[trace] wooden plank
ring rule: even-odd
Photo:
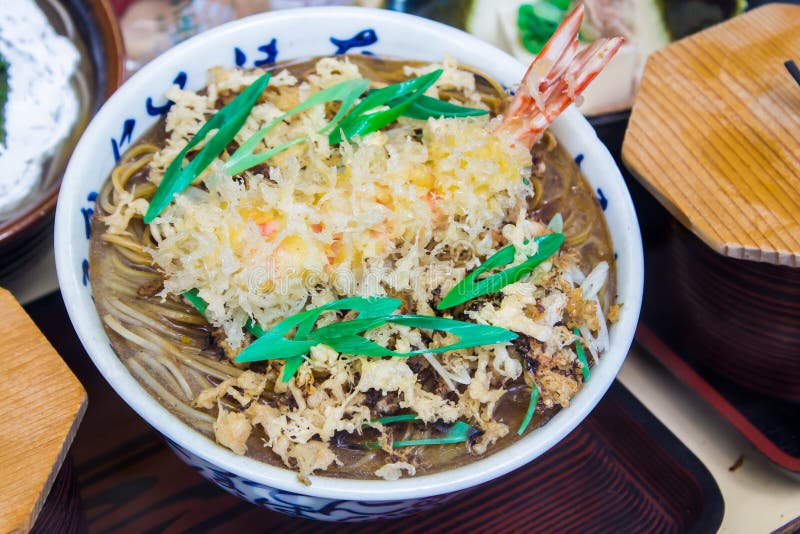
[[[0,393],[0,504],[0,532],[25,532],[31,528],[56,476],[86,408],[87,399],[85,390],[54,349],[8,291],[0,288],[0,310],[3,319],[0,323]]]
[[[651,56],[632,113],[622,152],[623,161],[648,190],[677,218],[715,250],[731,257],[798,267],[800,263],[800,88],[782,64],[789,59],[800,61],[800,6],[772,3],[680,41]]]

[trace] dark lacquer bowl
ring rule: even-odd
[[[674,284],[681,307],[686,312],[682,332],[691,347],[692,357],[713,371],[750,390],[773,397],[800,402],[800,269],[778,265],[735,259],[720,255],[676,222],[670,240],[671,256],[675,266]]]

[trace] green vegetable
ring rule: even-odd
[[[313,325],[322,313],[329,310],[355,310],[359,312],[357,316],[370,321],[373,317],[392,313],[403,303],[399,299],[387,298],[375,298],[369,299],[358,297],[352,297],[335,301],[291,316],[278,323],[243,350],[236,358],[237,363],[289,358],[306,354],[311,347],[322,342],[312,332]],[[290,340],[284,336],[297,327],[294,339]],[[284,374],[284,381],[288,380]]]
[[[317,133],[328,133],[332,145],[340,141],[341,133],[335,130],[341,121],[346,139],[356,135],[364,135],[388,125],[401,115],[420,120],[432,117],[461,117],[483,115],[488,111],[464,107],[428,97],[421,94],[441,75],[436,75],[414,79],[371,92],[362,102],[351,111],[352,106],[369,85],[369,81],[365,79],[347,80],[319,92],[275,119],[250,137],[239,147],[225,164],[225,171],[232,176],[264,162],[294,145],[309,140],[307,135],[256,154],[255,150],[266,135],[278,124],[290,116],[315,106],[337,101],[342,103],[335,117]],[[391,108],[385,111],[366,114],[371,110],[384,104]]]
[[[289,358],[306,354],[312,346],[322,343],[339,352],[365,356],[388,356],[405,357],[426,353],[439,353],[458,349],[505,342],[516,338],[517,334],[502,328],[422,315],[389,315],[400,306],[400,300],[387,298],[367,299],[355,297],[338,301],[294,315],[280,322],[239,353],[236,359],[237,363]],[[395,352],[356,334],[382,326],[389,323],[418,328],[446,331],[458,337],[458,341],[444,347],[422,349],[404,353]],[[313,330],[313,324],[324,310],[350,309],[359,311],[359,317],[355,320],[335,323]],[[288,339],[284,336],[297,327],[294,339]]]
[[[388,356],[405,357],[426,353],[439,353],[458,349],[505,342],[516,338],[517,334],[502,328],[422,315],[391,315],[403,303],[397,298],[369,298],[353,297],[339,300],[290,316],[266,331],[250,320],[246,326],[257,339],[240,352],[235,359],[236,363],[278,359],[287,359],[282,380],[286,383],[296,372],[302,363],[302,356],[308,353],[312,346],[322,343],[339,352],[365,356]],[[356,334],[382,326],[388,323],[426,329],[448,331],[460,339],[456,342],[443,347],[416,350],[406,353],[399,353],[388,349]],[[331,310],[354,310],[359,312],[356,319],[332,324],[313,330],[314,325],[322,313]],[[204,316],[208,306],[195,289],[183,294]],[[285,338],[296,327],[294,339]]]
[[[437,317],[418,315],[390,315],[371,319],[360,319],[332,324],[314,331],[313,337],[340,353],[376,357],[388,356],[405,357],[428,353],[440,353],[460,349],[506,342],[517,338],[517,334],[508,330],[494,326],[478,324]],[[356,334],[382,326],[387,323],[396,324],[403,326],[449,332],[460,339],[456,342],[442,347],[415,350],[405,353],[400,353],[389,349]]]
[[[566,10],[558,7],[549,1],[537,1],[533,6],[533,16],[537,19],[544,25],[552,29],[550,36],[556,29],[566,15]]]
[[[375,318],[390,314],[397,310],[403,303],[400,299],[384,297],[365,298],[359,297],[353,297],[336,300],[313,309],[318,313],[312,314],[298,329],[296,335],[302,338],[311,336],[313,326],[318,318],[324,311],[335,310],[355,310],[359,312],[358,318],[362,319]]]
[[[234,153],[225,165],[225,171],[231,175],[236,175],[251,167],[260,164],[293,145],[307,140],[309,136],[304,136],[268,150],[257,154],[253,152],[265,136],[279,123],[290,116],[310,108],[314,106],[336,101],[341,102],[340,109],[331,121],[317,133],[326,133],[331,131],[337,126],[359,97],[368,87],[369,81],[365,79],[356,79],[342,82],[316,93],[298,105],[278,117],[247,139]]]
[[[318,307],[288,317],[267,331],[251,320],[247,321],[246,328],[258,339],[246,347],[236,358],[237,363],[263,360],[286,359],[282,380],[287,383],[294,375],[303,363],[303,355],[319,342],[310,339],[311,330],[321,314],[329,310],[357,310],[360,318],[367,319],[391,313],[402,305],[402,300],[390,298],[377,298],[367,299],[359,297],[353,297],[333,301]],[[199,296],[196,288],[184,293],[183,295],[204,317],[209,304]],[[254,355],[264,352],[276,351],[277,355],[265,358]],[[297,326],[294,340],[288,340],[284,336]]]
[[[449,430],[444,437],[402,441],[397,441],[392,444],[393,448],[413,446],[434,445],[451,444],[455,443],[466,442],[471,436],[475,434],[476,430],[465,422],[457,421]]]
[[[0,145],[5,146],[6,142],[5,112],[8,96],[9,70],[9,64],[1,54],[0,57]]]
[[[373,420],[372,422],[381,424],[386,425],[398,422],[421,422],[417,414],[403,414],[401,415],[389,416]]]
[[[570,6],[570,0],[537,0],[532,3],[519,5],[517,16],[517,25],[523,46],[531,53],[538,54],[556,30],[568,13]]]
[[[399,299],[385,298],[366,299],[359,297],[353,297],[332,302],[314,309],[319,313],[309,315],[298,327],[294,337],[307,338],[318,318],[325,310],[355,310],[359,311],[358,317],[367,318],[394,312],[403,303]],[[303,362],[302,356],[295,356],[287,360],[282,378],[282,382],[288,382],[295,374]]]
[[[370,92],[341,122],[338,128],[329,134],[329,141],[332,145],[355,136],[362,136],[380,129],[397,120],[441,75],[443,71],[439,69],[425,75],[403,82]],[[372,111],[376,108],[388,105],[389,109],[378,111]]]
[[[563,11],[569,11],[570,7],[570,0],[549,0],[549,3]]]
[[[164,210],[172,201],[174,195],[180,193],[196,179],[225,148],[241,128],[260,95],[263,93],[269,82],[270,74],[268,73],[260,77],[215,114],[201,128],[170,164],[150,203],[149,207],[144,217],[144,221],[147,225]],[[183,163],[184,159],[190,150],[205,139],[210,132],[216,129],[216,133],[184,168]]]
[[[574,328],[573,332],[576,336],[575,344],[576,346],[576,351],[578,359],[582,364],[582,372],[584,381],[586,381],[590,378],[590,374],[589,365],[586,356],[585,352],[580,341],[581,334],[579,328]]]
[[[392,444],[392,448],[415,446],[438,445],[465,442],[471,437],[478,433],[478,430],[461,421],[456,421],[442,438],[428,438],[415,440],[397,441]],[[368,442],[363,445],[365,449],[379,449],[381,445],[377,442]],[[398,417],[407,417],[405,416],[395,416]]]
[[[507,285],[515,283],[523,278],[558,250],[564,241],[564,235],[560,233],[553,233],[533,238],[538,244],[537,252],[531,256],[523,263],[476,281],[477,277],[484,273],[512,262],[515,256],[515,248],[511,245],[504,247],[489,258],[454,287],[447,294],[437,306],[437,310],[444,310],[458,305],[480,296],[497,292]]]
[[[303,362],[302,355],[288,357],[284,369],[282,380],[286,383],[295,374]],[[197,288],[183,293],[183,296],[205,317],[208,304],[203,299],[199,297]],[[248,320],[245,326],[257,339],[261,337],[266,333],[259,325],[251,320]]]
[[[282,382],[286,383],[294,376],[302,365],[304,358],[300,355],[287,358],[285,363],[282,378]]]
[[[208,305],[199,295],[199,292],[196,288],[183,293],[183,295],[198,311],[202,315],[206,318],[206,312]],[[245,325],[246,329],[252,333],[255,337],[259,337],[264,334],[264,330],[257,324],[251,320],[249,320]]]
[[[409,106],[403,114],[403,116],[419,120],[426,120],[429,118],[438,118],[442,117],[449,118],[458,117],[479,116],[488,114],[488,111],[474,108],[464,107],[434,98],[422,95]]]
[[[191,290],[183,293],[184,298],[185,298],[197,309],[199,313],[205,317],[205,313],[208,305],[198,294],[199,292],[196,288]]]
[[[533,381],[531,388],[532,388],[531,395],[528,408],[525,416],[518,431],[518,435],[522,435],[530,423],[535,412],[538,400],[539,394],[539,390],[537,384]]]
[[[560,212],[554,215],[548,224],[548,228],[557,233],[563,233],[564,221]]]
[[[558,25],[557,21],[554,25],[549,17],[553,16],[557,11],[561,13],[561,18],[566,15],[566,10],[560,10],[556,7],[549,4],[544,0],[540,0],[537,4],[521,4],[518,10],[517,25],[523,46],[530,52],[534,54],[538,54],[555,31]],[[544,8],[544,16],[540,15],[543,10],[535,7],[542,4],[547,6],[552,9]]]

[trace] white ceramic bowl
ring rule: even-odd
[[[592,377],[574,399],[570,407],[559,412],[549,423],[512,445],[465,466],[441,473],[391,481],[338,479],[314,476],[310,487],[299,483],[295,472],[239,456],[199,434],[163,408],[132,377],[112,349],[94,306],[88,272],[88,222],[97,192],[114,166],[116,152],[121,152],[147,130],[164,110],[164,93],[175,80],[184,79],[188,87],[198,90],[205,85],[208,67],[250,67],[266,60],[282,60],[341,52],[373,54],[436,61],[449,54],[511,86],[520,80],[526,68],[503,52],[461,31],[416,17],[387,11],[358,8],[317,8],[268,13],[233,22],[193,38],[159,57],[129,79],[106,103],[88,127],[72,156],[63,182],[57,208],[55,238],[58,279],[71,320],[89,356],[118,394],[140,415],[165,436],[180,457],[223,488],[250,501],[277,510],[314,519],[341,520],[366,520],[412,513],[452,497],[456,493],[502,475],[538,457],[561,440],[586,417],[612,383],[630,347],[642,300],[643,262],[640,233],[633,205],[619,170],[587,121],[572,106],[553,124],[552,131],[581,166],[604,207],[617,256],[618,298],[623,305],[619,322],[611,328],[611,347],[592,370]]]

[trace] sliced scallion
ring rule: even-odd
[[[361,102],[352,109],[335,130],[330,133],[329,141],[332,145],[355,136],[362,136],[380,129],[395,121],[407,111],[414,101],[421,97],[426,90],[440,77],[443,71],[440,69],[419,77],[370,92]],[[389,109],[374,111],[376,108],[389,105]]]
[[[184,298],[185,298],[197,309],[199,313],[205,317],[205,313],[208,306],[207,302],[200,298],[198,294],[199,293],[197,289],[193,289],[183,293]]]
[[[145,224],[149,224],[172,202],[174,195],[180,193],[193,182],[230,143],[241,128],[259,97],[269,84],[270,74],[266,73],[245,89],[229,103],[214,114],[200,129],[169,165],[151,200],[144,218]],[[205,139],[212,130],[217,130],[214,135],[192,159],[187,165],[182,165],[189,151]]]
[[[399,441],[393,442],[392,447],[395,448],[413,446],[438,445],[465,442],[478,431],[468,424],[461,421],[456,421],[448,431],[445,436],[438,438],[427,438],[423,439]]]
[[[368,321],[375,314],[381,315],[395,311],[402,303],[399,299],[387,298],[370,298],[352,297],[331,302],[319,307],[304,311],[289,317],[278,323],[239,353],[235,361],[238,363],[287,358],[304,355],[309,351],[311,347],[322,342],[317,337],[312,335],[312,328],[319,317],[323,312],[331,310],[355,310],[359,312],[359,317],[363,317]],[[290,340],[285,337],[293,328],[297,328],[294,339]],[[288,355],[283,351],[290,349]]]
[[[267,160],[294,145],[307,140],[308,136],[298,138],[260,153],[255,153],[255,150],[266,135],[279,123],[289,117],[312,107],[330,102],[341,102],[340,109],[331,121],[317,133],[328,133],[334,129],[369,85],[369,80],[361,78],[342,82],[318,92],[275,119],[259,130],[249,138],[239,147],[225,164],[225,171],[230,175],[236,175]]]
[[[196,288],[183,293],[183,295],[198,311],[203,317],[206,317],[206,311],[209,304],[199,296],[199,292]],[[265,331],[256,323],[252,320],[248,320],[244,327],[257,338],[263,335]]]
[[[460,117],[479,116],[488,114],[488,111],[480,109],[465,107],[423,95],[421,95],[409,106],[403,114],[403,116],[419,120],[426,120],[429,118],[447,118]]]
[[[437,306],[437,310],[444,310],[462,304],[479,296],[494,293],[506,286],[518,282],[556,252],[564,242],[564,235],[560,233],[553,233],[540,236],[533,239],[538,245],[537,252],[529,257],[525,262],[476,281],[477,277],[491,270],[511,263],[514,259],[516,251],[512,244],[501,249],[468,275],[449,291]]]
[[[518,431],[518,435],[522,435],[525,431],[529,425],[535,412],[539,396],[539,390],[537,385],[534,381],[531,386],[531,395],[528,408],[526,412],[525,416]]]
[[[404,414],[400,415],[388,416],[376,419],[371,421],[373,423],[379,423],[383,425],[393,424],[399,422],[420,422],[418,415],[413,413],[411,414]]]
[[[508,342],[519,337],[514,332],[495,326],[472,323],[437,317],[418,315],[391,315],[370,319],[361,319],[331,324],[315,331],[313,337],[341,353],[364,356],[379,357],[385,356],[406,357],[428,353],[440,353],[460,349]],[[402,353],[391,350],[356,334],[381,327],[386,324],[395,324],[403,326],[447,332],[459,338],[457,342],[441,347],[425,348]]]
[[[393,448],[416,446],[441,445],[465,442],[475,435],[479,433],[479,431],[463,421],[457,421],[451,426],[443,437],[435,438],[428,438],[413,440],[396,441],[391,444]],[[363,444],[363,447],[367,449],[381,449],[380,442],[368,442]],[[405,416],[395,416],[399,418]]]
[[[574,328],[573,331],[576,337],[575,343],[577,356],[582,365],[582,373],[584,381],[587,381],[590,377],[590,371],[589,366],[584,349],[581,343],[580,338],[581,334],[579,328]]]
[[[559,212],[554,215],[548,224],[548,228],[549,228],[554,232],[559,233],[563,233],[564,222],[562,214]]]

